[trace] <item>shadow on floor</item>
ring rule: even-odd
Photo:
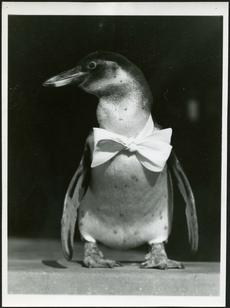
[[[46,266],[54,268],[63,269],[68,268],[62,265],[57,261],[55,260],[42,260],[42,264]]]
[[[41,263],[46,266],[58,269],[66,269],[67,267],[61,264],[56,260],[42,260]],[[125,266],[140,265],[141,263],[142,262],[125,261],[119,261],[123,263],[121,265]],[[73,261],[69,261],[69,262],[74,263],[76,263],[84,267],[85,267],[83,262],[82,261],[78,261],[74,260]]]

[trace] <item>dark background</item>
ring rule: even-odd
[[[175,206],[173,231],[167,247],[169,254],[175,257],[190,260],[219,260],[220,238],[221,107],[222,69],[222,17],[189,17],[91,16],[9,16],[9,165],[9,203],[8,214],[9,236],[41,238],[58,238],[60,234],[60,224],[64,195],[69,182],[78,165],[85,139],[91,127],[97,125],[95,114],[97,99],[73,86],[58,88],[43,88],[42,83],[51,76],[75,66],[82,57],[91,52],[99,49],[113,51],[123,54],[141,68],[150,84],[154,95],[153,117],[164,127],[173,127],[172,143],[192,185],[196,199],[199,223],[200,243],[199,251],[195,256],[191,254],[188,247],[184,203],[176,189],[175,194]]]

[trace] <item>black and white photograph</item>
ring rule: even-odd
[[[227,189],[227,109],[228,47],[228,2],[216,2],[105,2],[3,2],[2,11],[2,193],[2,301],[4,307],[157,306],[225,306],[226,302]]]

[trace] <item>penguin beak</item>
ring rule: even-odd
[[[74,83],[78,85],[83,82],[85,77],[88,73],[81,70],[81,66],[78,66],[74,68],[61,73],[53,77],[52,77],[44,82],[43,85],[44,86],[49,87],[47,86],[54,87],[59,87]]]

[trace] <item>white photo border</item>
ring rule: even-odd
[[[2,2],[2,305],[8,307],[77,307],[93,306],[97,307],[112,306],[126,306],[141,307],[156,306],[160,307],[165,306],[175,307],[184,306],[197,306],[222,307],[226,305],[226,255],[227,213],[227,124],[228,102],[228,2]],[[222,151],[221,174],[221,255],[220,278],[220,296],[113,296],[53,295],[18,295],[8,294],[7,290],[8,282],[8,253],[7,232],[8,228],[7,223],[7,190],[8,174],[7,176],[8,154],[7,150],[8,144],[8,75],[8,15],[75,15],[104,15],[111,16],[115,15],[156,16],[223,16],[223,59],[222,92]]]

